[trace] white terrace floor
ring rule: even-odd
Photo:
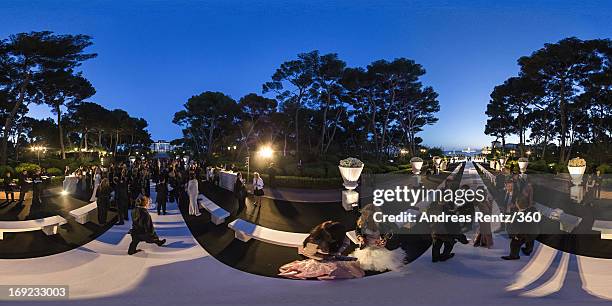
[[[168,246],[163,248],[142,244],[143,252],[135,256],[125,256],[130,238],[125,235],[129,225],[113,228],[98,239],[86,245],[65,253],[41,258],[17,260],[0,260],[0,285],[34,284],[39,285],[69,285],[71,301],[83,305],[235,305],[244,304],[279,305],[288,303],[302,305],[392,305],[404,304],[427,305],[568,305],[609,304],[612,299],[612,260],[597,259],[572,255],[541,245],[532,257],[510,262],[502,261],[499,257],[507,252],[508,240],[496,235],[494,249],[483,249],[470,246],[456,245],[456,257],[444,263],[431,263],[429,251],[400,272],[391,272],[359,279],[342,281],[297,281],[264,277],[241,272],[219,262],[207,254],[190,234],[176,206],[172,206],[170,215],[160,216],[153,214],[154,221],[160,235],[168,239]],[[481,184],[480,178],[471,163],[466,164],[463,183]],[[70,303],[57,301],[44,303],[48,305],[65,305]],[[0,305],[17,305],[13,303],[0,301]]]

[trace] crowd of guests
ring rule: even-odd
[[[80,167],[73,172],[67,167],[65,173],[78,177],[77,192],[83,197],[87,197],[91,202],[95,201],[97,206],[98,225],[107,226],[108,212],[114,205],[117,212],[118,220],[117,225],[122,225],[125,221],[129,221],[129,212],[131,208],[132,224],[132,242],[127,253],[134,254],[139,251],[137,247],[139,242],[155,243],[162,246],[165,241],[159,238],[155,232],[148,210],[154,200],[158,215],[167,215],[167,203],[188,203],[188,214],[194,216],[200,216],[200,204],[197,199],[200,192],[200,182],[205,181],[218,185],[220,169],[238,170],[231,166],[212,167],[196,161],[187,162],[178,160],[138,160],[130,164],[122,163],[116,165],[112,164],[107,167],[96,166],[88,167]],[[239,204],[239,212],[246,207],[246,198],[248,194],[245,181],[239,171],[237,175],[233,190]],[[254,199],[253,203],[256,207],[261,204],[264,182],[258,173],[254,173],[253,184]],[[154,187],[155,193],[155,198],[151,200],[151,191]]]
[[[48,182],[50,177],[46,172],[46,170],[41,168],[36,170],[32,173],[30,173],[26,170],[24,170],[15,177],[9,169],[2,174],[3,181],[2,186],[5,197],[5,204],[9,204],[15,202],[19,205],[23,206],[25,201],[25,195],[32,189],[32,205],[39,205],[43,204],[41,196],[45,186]],[[15,192],[19,193],[17,200],[15,197]]]
[[[112,164],[107,167],[96,166],[88,167],[80,167],[73,172],[66,168],[66,173],[77,177],[77,193],[88,198],[91,202],[95,201],[97,208],[97,217],[99,226],[106,226],[108,222],[108,212],[114,205],[118,220],[117,225],[122,225],[132,217],[132,228],[130,232],[132,239],[128,252],[131,256],[139,251],[136,246],[141,242],[154,243],[161,246],[166,242],[157,236],[148,210],[155,200],[157,215],[167,215],[167,203],[179,202],[188,200],[190,204],[189,212],[193,215],[199,215],[199,210],[197,205],[198,185],[198,179],[204,179],[206,174],[198,162],[185,163],[180,160],[169,161],[157,160],[138,160],[130,164],[122,163],[116,165]],[[151,189],[155,189],[155,199],[151,199]]]

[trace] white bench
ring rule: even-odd
[[[209,212],[211,216],[211,222],[217,225],[224,223],[226,218],[230,216],[230,213],[217,205],[205,196],[203,194],[199,194],[197,199],[199,207],[200,205]]]
[[[4,233],[11,232],[9,233],[27,232],[41,230],[47,235],[52,235],[57,234],[59,226],[68,223],[63,217],[55,215],[57,216],[48,217],[34,220],[18,221],[0,221],[0,240],[3,240],[4,236]]]
[[[596,220],[595,220],[593,225],[592,230],[597,231],[599,231],[601,236],[599,237],[602,239],[612,240],[612,221]]]
[[[73,210],[69,212],[70,215],[76,219],[74,220],[80,224],[84,224],[87,223],[89,218],[88,219],[89,214],[97,209],[97,205],[96,201],[91,203],[84,206]]]
[[[228,227],[235,231],[235,238],[241,241],[246,242],[253,238],[254,239],[273,244],[283,246],[297,248],[301,248],[305,239],[310,235],[307,233],[299,233],[276,230],[254,224],[242,219],[237,219],[228,224]],[[347,237],[354,243],[358,243],[357,237],[355,231],[346,232]]]

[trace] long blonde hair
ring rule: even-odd
[[[378,226],[373,217],[374,213],[378,210],[376,208],[373,204],[369,204],[365,206],[360,210],[361,214],[359,218],[357,220],[357,226],[361,228],[370,229],[368,230],[376,231],[378,230]]]
[[[150,200],[148,196],[142,195],[143,196],[139,196],[136,200],[136,203],[135,203],[137,207],[149,208]]]

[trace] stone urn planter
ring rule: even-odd
[[[586,168],[586,162],[584,159],[580,158],[577,157],[570,160],[569,160],[567,168],[571,178],[573,184],[576,185],[580,185],[582,182],[582,178],[585,172]]]
[[[495,169],[496,161],[492,160],[491,161],[490,159],[489,164],[490,169],[494,170]]]
[[[521,173],[522,174],[524,174],[526,172],[528,165],[529,162],[527,158],[523,157],[522,157],[518,159],[518,163],[519,169]]]
[[[412,168],[412,170],[413,174],[417,175],[420,174],[421,169],[423,164],[423,160],[421,158],[417,157],[413,157],[410,161]]]
[[[341,160],[339,166],[339,170],[344,182],[343,186],[349,190],[353,190],[357,187],[358,183],[357,183],[364,167],[364,164],[359,159],[353,158],[346,158],[348,159]]]

